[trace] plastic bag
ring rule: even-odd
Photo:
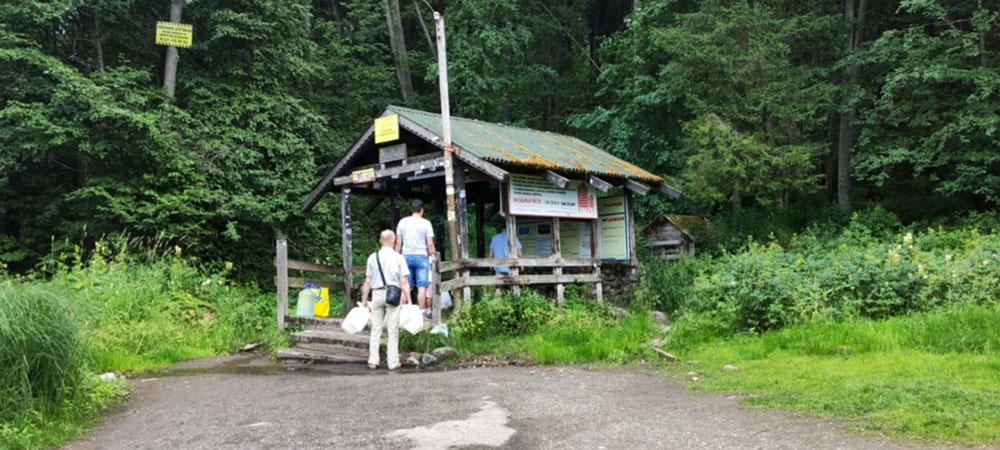
[[[314,316],[316,317],[325,318],[329,316],[330,305],[329,288],[327,287],[322,287],[321,290],[320,300],[315,303],[314,308]]]
[[[412,334],[417,334],[423,330],[424,322],[424,317],[418,305],[412,304],[400,306],[399,319],[399,326]]]
[[[445,323],[441,323],[434,326],[428,333],[435,334],[441,334],[448,338],[448,325]]]
[[[351,334],[356,334],[363,330],[368,323],[371,316],[371,311],[367,308],[359,306],[358,307],[352,308],[343,321],[341,326],[344,331]]]
[[[440,299],[441,309],[444,310],[449,309],[453,307],[453,300],[449,292],[445,292],[441,293]]]

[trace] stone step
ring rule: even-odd
[[[319,318],[315,317],[311,318],[292,316],[286,316],[286,324],[298,324],[307,329],[339,330],[344,319],[340,317]]]
[[[277,358],[283,360],[289,360],[310,361],[326,363],[367,363],[368,352],[359,348],[339,345],[321,344],[299,344],[294,347],[280,350],[277,353]]]
[[[316,344],[327,344],[338,345],[363,349],[367,349],[369,341],[369,334],[364,332],[357,334],[349,334],[338,329],[334,330],[307,329],[303,331],[290,334],[293,342],[305,344],[313,343]]]

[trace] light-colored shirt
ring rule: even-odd
[[[401,255],[419,255],[428,256],[427,238],[434,236],[433,230],[431,222],[421,217],[413,216],[409,216],[400,220],[397,226],[396,233],[402,240]]]
[[[493,236],[491,240],[490,249],[495,259],[504,259],[508,258],[508,244],[507,229]],[[510,268],[505,266],[497,266],[493,268],[496,273],[503,274],[510,274]],[[515,237],[515,241],[516,249],[521,250],[522,246],[519,240]]]
[[[370,285],[372,289],[381,288],[385,286],[380,275],[378,262],[376,259],[376,253],[381,263],[382,271],[387,285],[400,287],[399,281],[400,277],[409,275],[409,270],[404,257],[389,247],[381,247],[379,251],[370,255],[367,261],[366,271],[366,275],[370,280]]]

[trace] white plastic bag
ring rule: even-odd
[[[368,323],[371,316],[371,311],[367,308],[359,306],[352,309],[345,318],[342,323],[342,328],[346,333],[355,334],[361,332]]]
[[[435,334],[441,334],[447,337],[449,333],[448,329],[448,325],[445,323],[441,323],[434,326],[428,333]]]
[[[450,293],[446,291],[441,293],[440,298],[441,310],[451,309],[453,306],[453,301]]]
[[[417,334],[423,330],[424,322],[424,317],[418,305],[408,304],[400,307],[399,318],[399,326],[412,334]]]

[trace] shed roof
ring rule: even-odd
[[[537,168],[584,173],[662,183],[662,178],[574,137],[555,133],[456,117],[452,117],[452,140],[454,145],[487,161]],[[441,118],[438,114],[396,106],[388,106],[388,110],[396,113],[437,136],[441,134]]]
[[[457,117],[451,117],[452,142],[458,149],[490,162],[540,169],[588,174],[643,181],[666,186],[662,178],[574,137],[548,132]],[[441,118],[439,114],[391,105],[382,113],[382,117],[395,113],[400,116],[400,127],[436,146],[441,147]],[[336,177],[346,174],[358,155],[362,154],[374,145],[373,126],[366,131],[315,187],[302,205],[303,212],[311,209],[325,193]],[[674,188],[668,188],[673,192],[680,194]]]

